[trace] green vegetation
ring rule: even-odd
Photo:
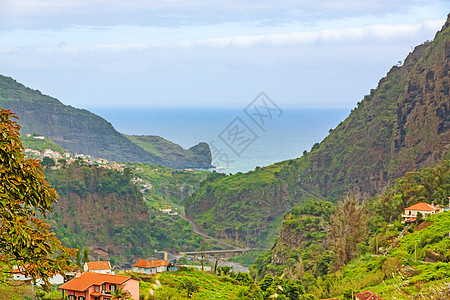
[[[234,273],[227,267],[219,267],[216,275],[198,271],[185,269],[175,272],[167,272],[152,276],[135,275],[141,279],[140,290],[141,298],[145,299],[153,295],[158,299],[184,299],[188,298],[199,299],[266,299],[277,297],[281,299],[299,299],[299,295],[303,294],[304,290],[300,282],[295,280],[276,278],[268,276],[261,282],[256,282],[246,273]]]
[[[72,247],[87,247],[92,251],[101,245],[102,249],[108,249],[109,256],[114,263],[150,256],[156,250],[178,251],[183,250],[199,250],[202,238],[193,234],[189,224],[177,216],[170,216],[163,213],[151,206],[146,206],[137,185],[132,183],[133,176],[129,168],[125,168],[124,172],[109,170],[93,166],[89,167],[72,164],[65,168],[57,170],[45,170],[48,180],[58,193],[60,200],[53,206],[54,214],[49,216],[49,223],[52,229],[65,245]]]
[[[42,141],[41,139],[36,139],[35,136],[40,136],[38,135],[33,135],[29,137],[25,136],[20,137],[22,144],[24,147],[42,152],[46,149],[50,149],[53,151],[60,152],[58,153],[62,154],[68,151],[66,151],[58,144],[46,138],[45,137]]]
[[[233,296],[239,287],[227,279],[222,279],[214,275],[203,272],[191,270],[186,270],[184,271],[163,273],[156,276],[151,277],[150,283],[141,281],[140,288],[140,294],[145,295],[154,293],[156,295],[156,299],[186,299],[187,293],[194,294],[194,299],[228,299],[237,298]],[[196,287],[198,287],[198,291],[195,291]]]
[[[230,257],[228,260],[232,261],[237,262],[246,266],[249,267],[254,263],[255,259],[263,253],[263,251],[261,250],[253,250],[239,255],[238,256]]]
[[[376,206],[377,212],[381,220],[388,221],[393,221],[397,219],[399,215],[403,212],[403,208],[407,207],[419,202],[426,202],[444,206],[448,205],[448,201],[450,186],[450,160],[446,160],[434,168],[426,168],[420,172],[407,172],[404,177],[397,181],[393,187],[379,199]]]
[[[206,143],[201,143],[187,150],[176,144],[158,136],[147,136],[127,135],[123,135],[135,144],[157,157],[163,162],[162,165],[170,165],[170,162],[182,159],[186,161],[184,165],[187,168],[197,168],[202,166],[198,162],[204,158],[201,156],[210,156],[209,147]]]
[[[141,178],[143,181],[142,185],[145,202],[148,206],[157,209],[171,208],[174,207],[182,209],[186,200],[200,185],[206,178],[210,172],[202,171],[194,171],[180,170],[159,166],[136,164],[126,164],[133,172],[134,176]],[[151,187],[145,187],[144,182],[151,184]]]
[[[95,249],[96,245],[102,245],[103,249],[112,248],[111,254],[116,255],[121,253],[126,257],[143,255],[151,252],[150,247],[158,243],[152,235],[152,230],[147,212],[138,189],[131,182],[131,172],[127,168],[123,173],[111,170],[107,170],[95,167],[81,166],[77,164],[70,164],[65,169],[55,170],[46,170],[46,175],[49,182],[59,194],[59,202],[53,206],[54,213],[48,218],[52,229],[65,245],[72,247],[81,246],[87,246]]]
[[[17,286],[5,285],[0,285],[0,299],[17,300],[32,300],[36,299],[35,294],[32,289],[33,288],[29,285],[21,285]]]
[[[445,293],[445,284],[450,284],[450,211],[430,216],[410,226],[405,236],[395,239],[407,227],[399,221],[389,222],[390,219],[396,220],[405,207],[420,201],[446,203],[450,194],[450,161],[446,160],[432,168],[426,168],[420,172],[410,173],[401,178],[387,191],[366,204],[367,210],[375,213],[357,218],[352,209],[339,203],[336,207],[330,203],[319,201],[309,201],[305,205],[293,208],[291,212],[285,215],[281,232],[272,249],[265,252],[257,258],[251,269],[251,274],[260,280],[269,274],[279,277],[295,278],[301,281],[306,293],[314,295],[314,299],[341,296],[368,289],[377,293],[385,299],[435,298],[440,299],[450,296]],[[340,237],[335,235],[333,228],[345,228],[346,235],[342,236],[346,242],[355,241],[354,246],[341,247]],[[352,227],[360,229],[367,225],[366,230],[351,238]],[[349,252],[340,253],[342,248]],[[354,207],[359,207],[355,202]]]

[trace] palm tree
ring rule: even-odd
[[[129,298],[130,297],[130,293],[122,288],[123,287],[117,287],[113,293],[112,294],[112,299],[124,300]]]

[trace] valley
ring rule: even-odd
[[[118,286],[129,279],[132,291],[142,299],[274,299],[353,299],[364,294],[383,299],[449,299],[450,290],[450,15],[434,39],[417,46],[402,63],[394,66],[335,129],[330,129],[328,136],[297,158],[254,169],[246,173],[226,174],[202,170],[210,168],[213,158],[209,145],[202,141],[187,150],[161,137],[150,135],[127,135],[117,132],[110,123],[86,110],[76,109],[4,76],[0,76],[1,135],[0,191],[2,204],[0,268],[0,296],[26,300],[34,295],[24,288],[23,297],[8,288],[22,275],[33,289],[38,279],[60,274],[79,282],[88,277],[108,278],[82,269],[83,265],[93,260],[112,263]],[[70,280],[62,285],[75,294],[62,295],[56,286],[53,291],[38,288],[34,297],[45,299],[72,299],[80,292]],[[117,286],[109,282],[109,290],[98,283],[92,294],[109,300]],[[48,235],[51,242],[36,240],[26,231]],[[13,112],[17,113],[19,120],[15,124]],[[75,300],[86,300],[84,295]]]

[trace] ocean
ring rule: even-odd
[[[228,173],[245,172],[277,162],[300,157],[305,149],[309,151],[314,143],[319,142],[328,134],[329,130],[334,128],[349,115],[349,109],[282,109],[278,109],[253,111],[241,109],[216,109],[146,108],[95,108],[89,110],[110,122],[118,132],[133,135],[157,135],[180,145],[184,148],[189,148],[201,142],[207,142],[210,146],[213,156],[213,164],[218,172]]]

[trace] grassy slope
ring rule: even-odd
[[[167,155],[178,155],[182,156],[187,155],[193,155],[187,150],[183,149],[180,145],[176,144],[158,136],[148,136],[126,135],[124,134],[125,137],[145,150],[158,156]]]
[[[48,148],[54,151],[56,151],[62,154],[66,152],[60,145],[46,138],[44,140],[40,140],[36,139],[32,136],[31,137],[21,136],[20,139],[24,147],[25,148],[29,148],[35,150],[37,150],[41,152]]]
[[[436,215],[431,216],[426,220],[432,225],[420,231],[414,231],[401,239],[398,247],[393,249],[387,257],[373,257],[369,254],[358,259],[349,264],[341,271],[335,274],[336,281],[334,294],[338,295],[347,289],[360,290],[368,289],[377,293],[385,299],[410,299],[416,297],[420,294],[430,294],[445,283],[450,284],[450,266],[449,262],[425,263],[419,262],[425,259],[426,249],[437,251],[448,261],[450,257],[450,211]],[[417,261],[415,261],[415,243],[417,247]]]
[[[144,194],[146,203],[150,206],[158,209],[173,206],[182,208],[186,200],[200,185],[204,181],[208,175],[208,172],[204,171],[189,171],[177,170],[165,167],[139,164],[128,164],[133,171],[134,175],[151,184],[153,188],[145,190]]]
[[[189,279],[200,287],[199,291],[194,294],[194,299],[238,299],[235,295],[241,286],[237,285],[228,277],[220,277],[205,272],[195,271],[180,271],[178,272],[170,272],[162,273],[156,276],[149,276],[150,282],[145,282],[141,281],[140,288],[140,293],[146,295],[149,289],[152,289],[156,291],[156,299],[186,299],[186,291],[180,288],[180,284],[186,279]],[[161,286],[155,285],[156,280],[160,282]]]

